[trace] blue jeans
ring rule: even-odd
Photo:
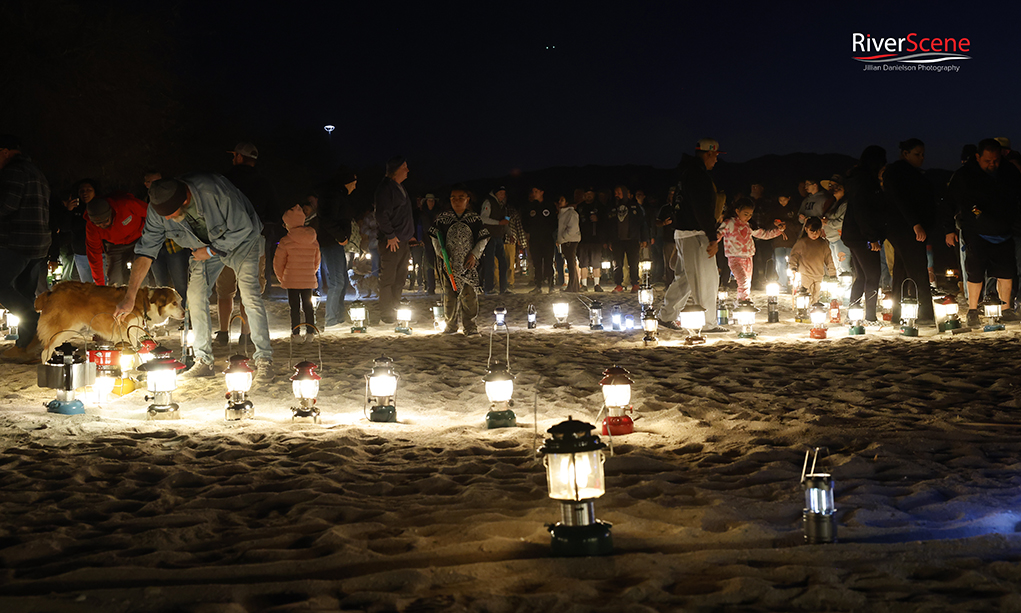
[[[182,297],[182,306],[187,308],[188,281],[189,270],[190,250],[183,248],[174,253],[169,253],[165,244],[161,249],[157,258],[153,261],[150,269],[158,286],[175,288]]]
[[[224,266],[229,266],[236,274],[238,287],[249,321],[255,351],[254,360],[272,360],[267,314],[260,290],[260,259],[263,250],[264,238],[258,235],[241,244],[226,258],[216,256],[204,261],[189,259],[188,302],[190,306],[188,314],[195,333],[195,351],[197,359],[203,363],[212,364],[214,360],[211,341],[211,318],[208,306],[210,294]]]
[[[0,247],[0,262],[4,262],[0,269],[0,303],[21,319],[18,329],[19,338],[16,342],[17,347],[26,348],[35,337],[39,316],[34,307],[37,285],[45,267],[46,257],[31,259],[16,251]]]
[[[790,289],[790,281],[787,273],[788,263],[788,259],[791,252],[791,248],[785,247],[775,247],[773,251],[773,259],[779,285],[784,293],[789,293]]]
[[[321,261],[326,265],[328,285],[325,322],[326,327],[338,325],[346,321],[346,315],[344,307],[345,297],[348,285],[347,264],[345,247],[338,244],[320,246],[321,256]]]
[[[84,283],[93,283],[93,279],[91,267],[87,255],[74,254],[75,267],[80,281]],[[103,254],[104,270],[104,280],[105,278],[106,253]]]
[[[494,283],[495,267],[498,262],[500,269],[500,291],[504,292],[508,290],[508,261],[506,252],[503,247],[502,237],[499,241],[490,240],[486,246],[483,255],[483,291],[490,292],[494,290]]]

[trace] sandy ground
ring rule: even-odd
[[[483,297],[479,328],[489,329],[494,306],[507,306],[519,428],[486,430],[483,383],[490,339],[436,335],[425,310],[433,299],[409,293],[418,312],[411,337],[376,326],[363,335],[328,330],[320,345],[287,343],[286,303],[277,289],[269,301],[278,377],[253,392],[257,419],[241,423],[223,422],[223,377],[182,382],[177,395],[183,420],[146,422],[144,391],[88,407],[86,416],[48,415],[42,405],[54,395],[36,386],[35,367],[4,364],[0,418],[0,612],[19,612],[471,611],[497,613],[527,611],[1021,611],[1018,409],[1018,325],[1001,332],[902,338],[892,327],[850,339],[842,326],[818,342],[784,309],[781,324],[759,324],[755,341],[714,334],[706,346],[680,347],[681,333],[663,330],[661,347],[643,348],[640,333],[590,332],[578,301],[572,303],[574,329],[552,330],[551,296]],[[616,362],[632,371],[636,434],[615,438],[606,466],[607,494],[595,503],[598,517],[613,524],[614,555],[600,558],[552,558],[545,524],[559,520],[559,505],[547,496],[544,470],[534,453],[546,429],[570,415],[593,423],[601,407],[601,371]],[[800,472],[807,447],[825,445],[836,486],[840,543],[808,546],[802,542]],[[397,398],[398,424],[371,423],[363,417],[364,375],[381,353],[392,357],[402,377]],[[289,365],[304,358],[321,363],[323,424],[291,423]],[[637,314],[635,295],[602,293],[606,313],[615,302]],[[540,329],[525,330],[525,307],[533,301],[540,310]]]

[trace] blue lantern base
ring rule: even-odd
[[[570,526],[560,523],[548,527],[551,537],[551,546],[552,554],[557,557],[574,557],[608,555],[612,554],[613,550],[612,536],[610,530],[611,524],[597,520],[592,524],[581,526]]]
[[[65,415],[77,415],[85,413],[84,405],[81,400],[76,399],[69,401],[63,401],[55,399],[46,404],[47,412]]]
[[[865,335],[866,332],[864,326],[851,326],[848,331],[848,335],[851,336],[861,335]]]
[[[517,426],[516,417],[515,413],[510,409],[504,410],[493,410],[488,412],[486,416],[486,423],[487,429],[491,429]]]
[[[378,422],[391,423],[396,422],[396,411],[395,406],[391,405],[386,406],[373,406],[370,411],[369,418],[371,422]]]
[[[5,336],[5,340],[11,340],[15,341],[19,340],[19,335],[17,334],[8,334]]]
[[[1005,330],[1004,324],[1000,323],[993,324],[988,324],[984,326],[983,331],[988,332],[997,331],[1001,331]]]

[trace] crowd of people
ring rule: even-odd
[[[465,186],[453,187],[448,198],[410,195],[404,185],[410,171],[406,158],[388,159],[385,176],[373,193],[371,211],[356,217],[352,199],[358,175],[343,166],[295,207],[281,207],[271,183],[258,167],[258,148],[244,141],[230,151],[232,166],[225,174],[194,173],[166,179],[155,169],[144,173],[144,192],[103,191],[98,181],[84,178],[52,201],[49,184],[13,135],[0,135],[0,254],[6,264],[0,272],[0,304],[22,318],[21,336],[5,358],[30,361],[36,344],[34,297],[47,288],[47,270],[61,280],[128,286],[115,315],[122,316],[131,309],[136,291],[145,284],[175,287],[184,299],[195,335],[196,377],[212,374],[212,344],[227,345],[236,294],[241,295],[241,341],[254,344],[256,365],[264,376],[272,376],[272,356],[263,294],[271,274],[288,294],[294,336],[315,322],[312,296],[326,293],[324,331],[345,323],[350,270],[364,257],[378,281],[378,321],[391,324],[406,284],[432,295],[442,292],[449,333],[477,334],[478,296],[510,292],[527,269],[532,292],[639,292],[639,260],[653,260],[651,278],[666,288],[657,316],[662,327],[679,330],[679,311],[690,302],[712,310],[721,284],[733,277],[739,301],[750,299],[752,289],[773,278],[789,293],[806,289],[815,301],[823,276],[852,272],[851,301],[863,304],[868,322],[877,322],[877,298],[884,289],[894,298],[894,321],[907,278],[925,297],[934,277],[933,250],[944,245],[959,252],[970,326],[978,322],[979,300],[1002,300],[1004,320],[1015,320],[1021,224],[1021,157],[1003,137],[964,147],[960,165],[946,186],[935,185],[922,173],[926,145],[916,138],[899,143],[897,159],[890,163],[882,146],[867,146],[852,169],[824,178],[811,177],[769,198],[760,182],[731,197],[718,189],[711,172],[722,153],[716,140],[700,139],[677,167],[677,182],[660,201],[626,184],[548,196],[542,185],[532,186],[523,202],[513,203],[505,186],[495,186],[479,202]],[[919,326],[934,323],[931,300],[920,300]],[[208,305],[215,298],[219,327],[214,334]],[[706,332],[727,331],[711,325]]]

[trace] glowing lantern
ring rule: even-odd
[[[717,311],[717,323],[720,325],[726,325],[730,323],[730,312],[728,304],[728,299],[729,297],[727,289],[721,287],[718,292]]]
[[[825,324],[827,316],[827,310],[825,305],[820,302],[816,302],[812,307],[809,314],[813,326],[810,331],[810,337],[814,339],[825,339],[827,333]]]
[[[603,326],[601,322],[602,316],[602,303],[597,299],[593,299],[589,305],[590,330],[603,330]]]
[[[838,324],[841,322],[840,311],[841,302],[835,298],[830,301],[829,310],[829,322],[832,324]]]
[[[109,398],[121,376],[121,351],[110,344],[104,344],[89,352],[89,360],[96,364],[96,381],[94,387],[98,393],[98,399],[100,403]]]
[[[549,436],[540,450],[546,467],[549,498],[560,501],[562,521],[548,528],[551,534],[551,549],[554,556],[578,556],[607,555],[612,553],[612,538],[609,525],[595,518],[594,501],[605,493],[605,482],[603,469],[605,444],[593,432],[593,426],[570,418],[547,430]]]
[[[699,305],[693,304],[688,304],[679,312],[679,319],[681,327],[689,330],[689,335],[685,340],[686,345],[702,344],[706,342],[705,336],[699,334],[700,330],[705,326],[705,309]]]
[[[410,303],[407,298],[402,298],[396,311],[396,322],[395,332],[410,335],[412,331],[410,324],[412,316],[412,311]]]
[[[826,275],[828,276],[824,276],[820,284],[820,289],[826,298],[832,298],[837,292],[839,287],[837,279],[835,277]]]
[[[170,357],[170,350],[162,346],[158,346],[152,350],[153,358],[138,369],[146,373],[147,390],[152,395],[146,395],[145,400],[154,402],[148,406],[148,419],[159,420],[179,419],[179,405],[173,402],[172,395],[177,386],[176,380],[178,371],[185,369],[184,364]]]
[[[500,329],[506,329],[506,321],[507,309],[504,307],[497,307],[494,311],[494,316],[495,320],[494,327]]]
[[[980,304],[983,310],[984,316],[990,320],[982,329],[987,332],[1004,330],[1005,326],[1000,320],[1002,313],[1002,302],[997,298],[992,298],[989,300],[985,301]]]
[[[838,274],[838,282],[839,286],[843,292],[848,292],[852,286],[854,278],[854,274],[847,270],[845,270]]]
[[[655,299],[655,291],[651,285],[646,284],[641,286],[639,290],[638,300],[643,309],[648,310],[652,305]]]
[[[908,278],[902,283],[901,292],[901,317],[903,321],[902,332],[903,336],[918,336],[918,330],[914,325],[919,313],[919,302],[917,298],[917,287],[912,279]],[[907,282],[910,281],[915,288],[914,293],[916,297],[907,296],[905,291]]]
[[[96,382],[96,364],[85,360],[84,354],[78,351],[69,343],[64,343],[55,349],[50,359],[37,367],[37,382],[40,387],[56,390],[56,398],[45,405],[48,412],[69,415],[81,414],[85,412],[83,402],[75,397],[76,390]]]
[[[295,365],[295,372],[289,379],[292,383],[292,392],[297,402],[297,406],[292,406],[292,421],[299,419],[310,419],[315,423],[320,423],[320,410],[316,405],[321,377],[316,371],[317,365],[309,361],[303,361]]]
[[[619,331],[623,329],[623,314],[619,304],[615,305],[611,308],[611,329],[615,331]]]
[[[955,297],[947,294],[941,302],[941,309],[943,313],[943,320],[940,326],[940,331],[947,331],[961,328],[962,325],[959,316],[959,305]]]
[[[743,300],[734,311],[735,318],[738,324],[742,326],[742,331],[738,334],[738,338],[744,338],[749,339],[756,338],[756,334],[753,330],[756,314],[760,310],[756,309],[750,300]]]
[[[569,312],[569,302],[563,298],[558,298],[553,304],[553,313],[556,321],[553,327],[569,329],[571,324],[568,322]]]
[[[537,311],[534,304],[529,304],[527,308],[527,329],[535,329],[537,326]]]
[[[610,273],[612,264],[609,260],[605,260],[601,262],[601,267],[603,275],[602,275],[604,279],[610,279]]]
[[[20,322],[20,317],[12,312],[7,311],[6,320],[8,332],[5,337],[5,340],[12,340],[16,341],[19,340],[19,333],[18,329]]]
[[[186,320],[184,321],[179,328],[180,341],[181,345],[181,360],[185,365],[185,371],[194,366],[195,360],[194,346],[195,335],[194,331]]]
[[[399,375],[394,371],[393,360],[385,356],[381,356],[374,361],[373,367],[369,374],[365,375],[366,383],[366,404],[372,403],[369,419],[374,422],[396,422],[395,400]]]
[[[659,322],[657,317],[651,309],[644,311],[642,322],[645,335],[643,338],[644,345],[647,347],[654,347],[658,345],[658,339],[657,335]]]
[[[805,323],[809,321],[809,315],[808,311],[811,306],[811,295],[807,289],[807,288],[802,287],[795,296],[794,303],[795,301],[796,316],[795,318],[798,323]]]
[[[483,378],[487,396],[491,404],[490,409],[486,416],[486,424],[489,429],[505,427],[513,427],[517,426],[515,413],[510,409],[513,393],[514,377],[509,371],[506,365],[497,360]]]
[[[613,436],[631,434],[634,430],[633,419],[624,413],[634,411],[630,404],[633,381],[628,370],[615,365],[603,371],[604,376],[600,381],[607,416],[602,423],[602,433],[605,435],[609,434]]]
[[[780,286],[778,282],[773,281],[766,284],[767,304],[767,323],[779,323],[778,300],[780,293]]]
[[[367,311],[365,305],[360,301],[353,301],[349,308],[349,314],[353,324],[350,331],[353,333],[363,333],[367,332]]]
[[[229,358],[227,369],[223,372],[227,389],[226,397],[225,420],[230,421],[235,421],[243,419],[250,419],[254,417],[254,407],[248,396],[253,380],[254,371],[249,364],[249,359],[243,355],[234,355]]]
[[[624,316],[624,325],[623,327],[625,331],[631,331],[635,328],[634,321],[634,317],[631,313]]]
[[[649,285],[650,281],[652,264],[652,260],[640,260],[639,264],[639,268],[641,280],[641,285]]]
[[[865,329],[863,323],[865,310],[860,301],[852,304],[848,307],[848,318],[851,324],[848,333],[850,335],[865,335]]]
[[[882,315],[884,321],[892,321],[892,311],[894,303],[892,291],[886,291],[881,301],[881,305],[884,311]]]
[[[819,448],[816,448],[810,471],[808,468],[809,450],[806,454],[801,481],[805,499],[805,505],[803,511],[803,525],[806,543],[813,544],[832,543],[836,541],[837,531],[834,498],[834,482],[830,473],[816,472],[816,462],[818,458]]]

